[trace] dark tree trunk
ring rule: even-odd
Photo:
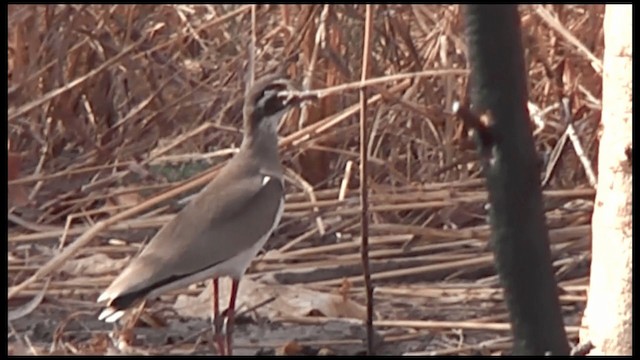
[[[496,265],[505,293],[506,302],[509,310],[514,340],[513,354],[528,355],[568,355],[569,348],[561,314],[556,283],[552,267],[548,234],[543,210],[538,161],[535,151],[527,105],[526,77],[520,27],[519,13],[516,5],[466,5],[464,13],[471,71],[471,100],[473,113],[479,116],[476,128],[481,139],[479,147],[483,158],[491,208],[492,244],[495,253]]]

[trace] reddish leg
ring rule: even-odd
[[[239,285],[239,280],[232,279],[231,291],[231,295],[228,308],[226,312],[227,316],[226,336],[227,338],[227,354],[232,356],[232,334],[234,325],[235,315],[235,307],[236,297]]]
[[[220,355],[225,355],[225,350],[222,331],[223,320],[220,316],[219,309],[219,293],[218,278],[213,278],[212,280],[213,300],[213,307],[212,322],[214,329],[214,339],[217,345],[218,351]]]

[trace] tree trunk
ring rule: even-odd
[[[587,305],[583,319],[583,329],[580,335],[582,342],[590,341],[595,346],[590,355],[632,355],[632,157],[632,5],[606,5],[604,22],[605,44],[603,78],[602,136],[600,140],[597,192],[592,222],[592,258],[590,284]]]
[[[503,287],[514,339],[513,355],[569,355],[569,349],[559,302],[557,286],[552,266],[548,232],[545,221],[538,164],[527,106],[526,74],[521,36],[519,12],[516,5],[494,5],[474,4],[463,6],[463,12],[469,51],[471,98],[474,113],[481,114],[474,122],[471,116],[461,118],[475,130],[487,183],[490,204],[491,242],[494,251],[497,270]]]

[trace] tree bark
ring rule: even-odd
[[[526,75],[521,35],[519,14],[516,5],[465,5],[463,9],[469,50],[471,98],[474,114],[480,114],[475,121],[471,115],[466,120],[476,132],[483,161],[490,201],[491,243],[495,254],[496,266],[505,294],[505,299],[509,310],[514,342],[513,355],[569,355],[569,349],[558,298],[558,291],[552,267],[548,233],[543,209],[538,162],[533,140],[531,123],[527,108],[527,96]]]
[[[590,283],[587,305],[583,319],[583,329],[580,334],[581,342],[591,341],[595,348],[591,351],[590,355],[632,355],[632,349],[632,126],[632,5],[606,5],[604,22],[605,42],[603,80],[602,136],[600,140],[597,193],[592,221],[592,257]]]

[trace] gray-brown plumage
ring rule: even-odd
[[[267,76],[257,81],[246,93],[243,111],[244,121],[244,137],[239,152],[197,196],[155,235],[146,247],[99,297],[98,302],[106,301],[106,307],[98,318],[111,322],[120,318],[126,309],[146,298],[155,296],[200,281],[221,276],[229,276],[238,281],[243,275],[251,260],[262,247],[279,222],[282,213],[284,196],[282,170],[278,153],[277,124],[285,112],[305,99],[296,95],[289,81],[278,76]]]

